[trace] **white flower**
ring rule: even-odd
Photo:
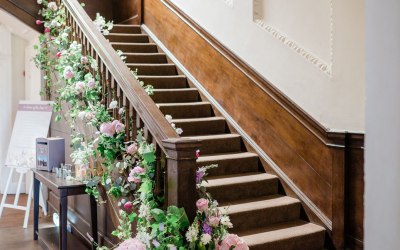
[[[98,66],[97,61],[93,59],[91,62],[91,65],[90,65],[92,69],[93,69],[97,70]]]
[[[137,233],[136,238],[148,247],[150,247],[150,243],[151,237],[148,233],[140,231],[140,232]]]
[[[84,111],[82,111],[78,113],[78,117],[82,120],[85,118],[86,114],[86,112]]]
[[[120,108],[118,112],[121,116],[124,112],[125,111],[124,108]]]
[[[57,4],[54,2],[49,2],[47,7],[51,9],[53,11],[57,11],[58,9]]]
[[[187,232],[186,233],[186,238],[188,242],[193,242],[197,241],[197,236],[199,232],[198,233],[198,228],[196,224],[193,225],[189,227]]]
[[[114,101],[110,102],[109,107],[109,109],[114,109],[118,107],[118,102],[116,100],[112,100]]]
[[[109,35],[109,30],[104,30],[103,33],[105,35]]]
[[[228,228],[232,228],[233,226],[233,224],[231,222],[229,217],[227,216],[222,216],[220,222],[221,224],[227,226]]]
[[[178,135],[180,135],[184,132],[183,131],[181,128],[177,128],[176,131]]]
[[[207,234],[202,234],[201,239],[201,243],[202,241],[203,245],[207,245],[211,240],[211,235]]]
[[[146,204],[141,204],[139,208],[139,213],[138,217],[142,218],[146,218],[148,220],[152,219],[151,218],[151,214],[150,207]]]
[[[177,250],[177,247],[174,245],[169,244],[168,246],[169,250]]]
[[[165,117],[169,123],[172,123],[172,116],[167,114],[166,116],[165,114]]]
[[[37,0],[37,4],[42,4],[42,0]]]

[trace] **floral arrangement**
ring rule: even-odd
[[[140,129],[134,141],[125,141],[127,124],[133,124],[133,119],[125,117],[125,109],[114,95],[112,100],[104,99],[108,94],[102,87],[97,61],[83,52],[82,45],[73,40],[71,29],[66,23],[64,6],[51,1],[39,0],[38,3],[44,7],[39,12],[45,19],[36,21],[37,25],[44,25],[45,29],[39,40],[40,44],[35,47],[38,52],[34,59],[38,67],[45,72],[46,92],[54,97],[54,111],[60,113],[56,117],[57,121],[65,118],[71,129],[72,160],[76,164],[86,165],[90,167],[91,178],[87,183],[87,193],[94,196],[98,202],[103,203],[97,186],[102,185],[107,193],[117,201],[120,208],[119,217],[119,225],[113,233],[122,242],[112,248],[122,249],[249,249],[239,237],[229,234],[228,230],[232,225],[226,212],[219,209],[218,204],[206,191],[203,183],[206,179],[208,169],[216,166],[203,167],[198,170],[196,175],[197,187],[200,197],[196,204],[198,210],[194,223],[190,223],[183,208],[172,206],[163,209],[163,198],[154,194],[156,168],[155,147],[147,142]],[[98,14],[94,22],[97,28],[106,36],[112,28],[112,22],[108,22]],[[153,87],[138,81],[150,96],[153,92]],[[183,130],[174,126],[171,116],[165,117],[176,130],[179,135]],[[136,222],[135,238],[133,237],[132,222]],[[116,119],[111,115],[117,112],[120,118]],[[100,250],[109,249],[104,246],[96,246]],[[123,52],[117,52],[124,61]],[[136,70],[131,73],[138,79]],[[199,156],[199,151],[195,154]]]

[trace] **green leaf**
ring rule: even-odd
[[[137,216],[137,214],[136,213],[132,213],[128,215],[129,219],[131,223],[135,221],[134,220]]]

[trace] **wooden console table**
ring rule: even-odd
[[[77,250],[86,249],[88,248],[73,235],[67,231],[68,196],[85,194],[86,185],[81,182],[75,181],[68,181],[64,179],[56,177],[55,173],[54,173],[33,169],[34,179],[34,240],[39,240],[40,245],[45,249],[56,249],[67,250],[67,244],[69,249]],[[40,183],[42,183],[59,196],[60,200],[59,207],[59,227],[45,228],[39,230],[38,226],[39,224],[39,191]],[[95,199],[90,195],[91,217],[91,229],[94,242],[98,243],[97,216],[97,205]],[[94,244],[91,248],[95,249]]]

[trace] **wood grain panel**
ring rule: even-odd
[[[114,0],[113,3],[113,15],[114,19],[113,19],[115,23],[132,24],[141,24],[141,0]]]
[[[353,158],[347,160],[345,137],[345,133],[334,133],[329,131],[313,119],[300,108],[231,52],[216,40],[168,0],[160,1],[145,0],[143,8],[144,23],[180,62],[202,85],[245,132],[276,164],[284,173],[306,197],[303,201],[305,205],[310,207],[314,206],[328,218],[328,222],[324,221],[324,226],[328,229],[334,245],[338,248],[343,247],[344,241],[344,227],[352,223],[355,228],[360,228],[361,219],[344,221],[345,179],[345,167],[351,167],[356,163],[362,170],[363,163]],[[360,189],[363,185],[363,180],[357,172],[350,176],[350,182],[346,185],[356,185]],[[316,210],[305,209],[311,220],[320,223],[317,218],[322,218],[309,213]],[[351,196],[350,200],[359,204],[361,193]],[[267,171],[274,171],[268,164],[264,166]],[[357,213],[363,206],[355,208],[352,213]],[[283,183],[286,189],[292,187]],[[292,190],[285,190],[292,195]]]

